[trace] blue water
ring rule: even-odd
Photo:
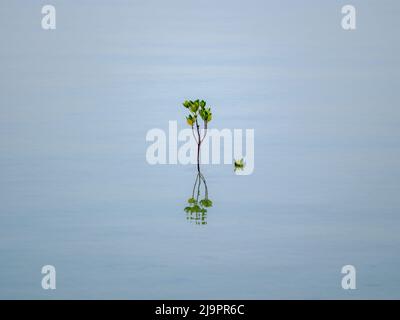
[[[399,78],[399,2],[353,1],[357,9],[357,31],[341,30],[341,4],[336,1],[200,1],[175,1],[103,1],[75,3],[52,1],[57,10],[57,30],[41,30],[41,1],[2,1],[0,5],[1,36],[0,65],[0,298],[46,299],[75,298],[167,299],[368,298],[400,298],[400,197],[400,145]],[[153,128],[168,129],[168,120],[177,120],[180,128],[186,128],[182,100],[198,97],[206,99],[213,109],[212,128],[250,128],[255,130],[255,171],[249,176],[234,176],[232,165],[204,165],[203,170],[212,204],[202,225],[189,221],[184,210],[196,177],[195,165],[149,165],[146,160],[146,133]],[[54,264],[57,272],[57,290],[42,290],[41,267]],[[343,290],[341,268],[349,263],[357,269],[357,290]]]

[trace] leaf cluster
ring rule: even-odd
[[[194,198],[189,198],[188,200],[189,206],[185,207],[184,211],[188,213],[206,213],[207,211],[206,207],[207,208],[212,207],[212,202],[210,199],[206,198],[203,199],[199,201]]]
[[[188,116],[186,118],[188,125],[193,126],[197,121],[199,115],[202,120],[203,120],[205,124],[206,124],[212,120],[212,114],[211,109],[210,107],[206,108],[206,101],[197,99],[198,100],[191,101],[193,100],[186,100],[183,102],[183,106],[190,112]]]

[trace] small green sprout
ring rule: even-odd
[[[243,158],[239,160],[235,160],[234,163],[234,171],[236,172],[238,170],[243,170],[245,166],[245,163]]]

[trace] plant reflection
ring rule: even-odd
[[[196,223],[196,225],[207,225],[207,208],[212,207],[212,201],[208,197],[208,188],[206,182],[206,180],[201,172],[198,172],[195,181],[192,192],[192,196],[188,200],[188,206],[186,206],[184,210],[186,213],[186,217],[188,221]],[[204,192],[204,198],[202,198],[202,192]],[[202,185],[205,189],[203,191]]]

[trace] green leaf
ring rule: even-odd
[[[201,212],[201,210],[200,206],[196,205],[195,204],[192,208],[192,212]]]
[[[193,198],[189,198],[188,201],[188,203],[192,204],[196,202],[197,201]]]
[[[206,118],[205,113],[206,111],[203,109],[202,108],[199,112],[200,116],[203,120],[204,122]]]
[[[197,112],[199,108],[199,104],[195,102],[193,102],[190,106],[190,110],[193,114],[197,114],[195,113]]]
[[[212,201],[208,199],[204,199],[200,201],[200,204],[204,207],[209,208],[207,207],[212,207]]]
[[[190,126],[194,126],[192,125],[194,124],[196,120],[196,116],[195,116],[190,115],[186,117],[187,122]]]
[[[203,109],[206,105],[206,102],[203,100],[200,101],[200,105]]]

